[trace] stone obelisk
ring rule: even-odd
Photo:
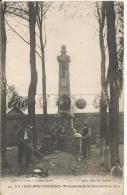
[[[66,96],[70,97],[70,80],[69,69],[70,57],[68,54],[67,56],[66,47],[67,46],[63,45],[61,47],[61,53],[58,57],[57,55],[57,60],[59,64],[59,89],[58,93],[60,98],[63,95],[68,95]]]

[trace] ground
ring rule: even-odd
[[[101,166],[104,157],[100,156],[99,149],[94,145],[92,145],[91,152],[91,158],[86,160],[78,161],[76,156],[66,152],[56,151],[48,155],[49,160],[44,160],[44,158],[38,158],[34,155],[32,165],[30,168],[19,168],[19,166],[17,160],[17,147],[9,148],[7,148],[7,158],[9,165],[5,170],[4,172],[4,176],[24,176],[28,177],[32,175],[32,173],[33,169],[37,168],[41,168],[48,171],[49,176],[66,175],[71,175],[75,176],[82,175],[108,175],[109,173],[104,170],[103,166]],[[120,145],[120,157],[122,165],[123,167],[123,145]]]

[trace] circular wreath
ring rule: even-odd
[[[58,108],[62,111],[68,111],[70,108],[71,102],[70,98],[66,95],[62,95],[61,97],[60,95],[58,102],[57,101]]]
[[[84,109],[86,106],[86,101],[82,98],[80,98],[76,100],[76,107],[79,109]]]

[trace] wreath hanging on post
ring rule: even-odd
[[[93,105],[95,109],[99,109],[100,105],[100,97],[101,99],[100,95],[96,95],[93,102]]]
[[[70,98],[66,95],[61,95],[63,96],[60,96],[57,102],[57,104],[59,111],[64,113],[65,111],[65,113],[69,112],[70,108],[71,102]]]
[[[93,102],[93,105],[95,109],[99,109],[100,108],[100,104],[102,103],[106,106],[108,107],[109,105],[109,99],[107,91],[106,92],[103,88],[101,95],[99,94],[96,96]]]
[[[86,106],[87,105],[85,100],[82,98],[80,98],[76,100],[76,107],[79,109],[84,109]]]

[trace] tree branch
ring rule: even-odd
[[[45,21],[45,16],[44,18],[44,33],[45,37],[44,44],[44,49],[46,47],[47,39],[46,34]]]
[[[3,7],[4,14],[5,14],[7,6],[6,2],[4,2]]]
[[[20,37],[23,41],[29,45],[31,44],[21,36],[12,26],[8,23],[6,19],[5,20],[6,24],[8,25],[10,29]],[[36,54],[38,55],[41,60],[42,58],[40,54],[39,54],[37,50],[35,50]]]
[[[10,11],[18,11],[23,12],[27,14],[30,13],[28,11],[23,9],[24,8],[13,7],[9,7],[9,9],[13,9]]]
[[[23,19],[28,21],[28,18],[25,17],[16,13],[10,11],[6,11],[6,13],[12,14]]]

